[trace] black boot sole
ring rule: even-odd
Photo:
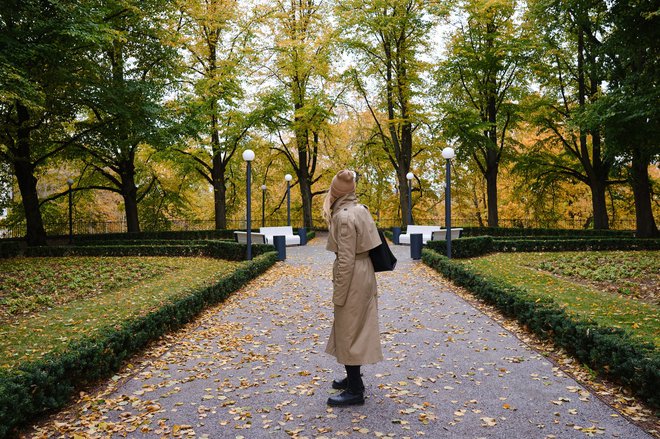
[[[365,399],[363,398],[354,400],[340,401],[333,401],[330,397],[327,402],[327,405],[334,407],[344,407],[358,405],[364,405],[365,401]]]

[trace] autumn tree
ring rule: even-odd
[[[528,17],[538,38],[533,60],[535,79],[540,85],[539,98],[535,105],[537,109],[532,116],[532,121],[538,128],[542,141],[522,159],[521,166],[535,168],[537,178],[553,181],[558,177],[584,183],[590,187],[594,229],[609,229],[606,199],[606,188],[615,181],[609,179],[616,156],[604,141],[600,126],[596,124],[585,124],[579,115],[584,112],[587,106],[595,103],[602,95],[602,88],[605,77],[601,52],[602,38],[606,31],[604,27],[605,2],[599,1],[591,2],[556,0],[536,0],[529,3]],[[554,145],[560,146],[563,153],[555,154],[550,152]]]
[[[411,170],[412,159],[423,149],[419,144],[414,144],[414,134],[423,120],[420,96],[423,94],[422,75],[430,67],[422,59],[422,55],[428,52],[429,34],[434,24],[434,18],[444,12],[429,2],[421,0],[339,0],[335,9],[344,45],[357,57],[357,65],[346,74],[355,89],[362,98],[373,119],[374,129],[372,144],[382,149],[386,159],[394,171],[399,189],[399,206],[408,206],[408,182],[405,175]],[[402,215],[403,225],[407,224],[407,215]],[[370,91],[373,85],[374,93]]]
[[[506,154],[512,150],[515,143],[511,133],[521,119],[520,99],[524,95],[526,86],[525,67],[527,53],[526,36],[524,30],[515,20],[515,2],[507,0],[496,1],[469,0],[459,3],[458,24],[449,44],[446,60],[441,63],[437,72],[439,97],[444,95],[440,103],[444,135],[449,139],[456,142],[459,156],[471,158],[486,181],[488,226],[498,227],[498,177],[501,163]]]
[[[18,184],[27,226],[26,238],[29,245],[44,245],[47,240],[40,209],[40,201],[37,189],[37,173],[49,160],[79,140],[79,136],[70,129],[80,106],[75,102],[81,91],[81,72],[88,68],[83,55],[109,36],[99,15],[99,5],[92,1],[59,2],[23,1],[6,0],[0,4],[0,160],[10,165]]]
[[[629,181],[634,197],[637,237],[655,237],[658,232],[652,209],[652,184],[649,174],[649,166],[660,161],[660,149],[658,145],[660,133],[660,18],[657,13],[657,4],[651,1],[629,2],[619,0],[612,3],[605,16],[609,30],[605,36],[601,52],[608,84],[606,93],[586,110],[582,116],[582,122],[602,130],[608,147],[618,159],[625,162]]]
[[[89,51],[87,55],[94,67],[85,78],[85,94],[80,100],[80,105],[85,107],[84,118],[77,126],[90,132],[80,144],[81,157],[98,173],[105,183],[87,188],[107,190],[120,194],[123,199],[128,232],[139,232],[138,203],[154,186],[157,180],[153,175],[138,174],[139,167],[145,170],[144,163],[137,164],[138,152],[147,145],[154,148],[163,148],[172,142],[168,126],[173,126],[163,102],[176,76],[178,56],[173,40],[172,16],[173,10],[170,2],[163,0],[142,1],[111,1],[103,3],[104,21],[113,31],[113,37],[111,41]]]
[[[324,132],[336,101],[335,97],[340,91],[332,91],[331,80],[331,59],[333,55],[335,35],[327,20],[328,10],[326,2],[317,0],[291,1],[277,0],[268,13],[267,27],[273,38],[272,45],[264,51],[270,58],[266,60],[269,81],[275,84],[263,96],[262,103],[267,124],[276,139],[273,148],[281,153],[295,173],[302,198],[303,222],[305,227],[313,227],[312,202],[314,197],[323,191],[313,191],[313,185],[320,177],[317,165],[319,152],[322,147]]]
[[[247,85],[252,61],[251,47],[255,17],[236,0],[219,0],[203,1],[180,1],[182,42],[186,53],[186,92],[180,103],[186,122],[193,134],[187,148],[178,149],[193,161],[196,171],[213,187],[215,228],[224,230],[227,226],[227,189],[229,168],[232,160],[236,161],[236,152],[247,140],[249,130],[258,123],[258,115],[250,107],[245,89]]]

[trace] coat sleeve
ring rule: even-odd
[[[350,220],[349,215],[342,215],[340,219],[339,229],[336,237],[338,250],[337,253],[337,260],[333,277],[333,303],[341,307],[345,304],[353,275],[356,251],[357,233],[354,222]]]

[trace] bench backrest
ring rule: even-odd
[[[265,234],[252,232],[251,235],[251,244],[266,244],[266,238]],[[235,238],[236,242],[244,244],[248,243],[247,242],[247,232],[239,231],[234,231]]]
[[[281,226],[279,227],[261,227],[259,230],[260,233],[271,236],[279,236],[294,235],[292,226]]]
[[[417,225],[409,225],[407,228],[406,234],[417,234],[421,233],[424,234],[428,234],[430,235],[433,231],[437,231],[441,230],[441,226]]]
[[[438,241],[445,240],[446,238],[446,229],[443,229],[439,231],[433,231],[432,234],[432,238],[430,238],[434,241]],[[459,239],[462,233],[462,228],[452,228],[451,231],[451,239]]]

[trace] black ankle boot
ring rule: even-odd
[[[348,387],[348,379],[347,377],[341,380],[333,380],[332,384],[332,388],[338,390],[346,390]],[[362,385],[357,389],[364,393],[364,386]]]
[[[355,392],[351,390],[347,389],[342,392],[338,395],[334,395],[329,398],[327,402],[328,405],[338,407],[356,405],[360,405],[364,404],[364,395],[363,391],[359,391]]]
[[[341,390],[346,390],[348,387],[348,379],[346,376],[344,379],[340,380],[333,380],[332,384],[332,388],[334,389]]]

